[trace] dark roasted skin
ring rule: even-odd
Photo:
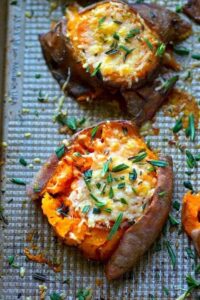
[[[170,166],[163,168],[159,168],[158,173],[158,181],[156,190],[153,196],[152,201],[145,215],[141,217],[139,221],[130,227],[124,234],[117,248],[114,253],[111,257],[106,266],[106,275],[109,280],[117,279],[126,272],[131,270],[135,264],[139,261],[140,257],[146,252],[156,239],[159,235],[168,217],[169,212],[171,207],[171,203],[173,188],[173,176],[172,159],[169,157],[161,157],[162,160],[167,160]],[[162,195],[159,194],[166,190],[166,194]]]
[[[184,5],[183,10],[183,12],[189,17],[195,21],[196,23],[200,24],[200,0],[190,0]]]
[[[157,90],[158,84],[155,80],[160,70],[162,63],[155,69],[153,73],[142,79],[130,89],[115,87],[114,82],[109,85],[103,82],[101,76],[96,76],[92,77],[85,70],[74,55],[70,41],[66,41],[66,35],[65,37],[67,22],[65,17],[54,29],[46,34],[41,34],[39,38],[44,56],[47,64],[53,75],[60,85],[63,91],[74,97],[77,101],[83,101],[91,99],[103,99],[105,95],[107,99],[114,99],[119,100],[124,109],[128,112],[129,116],[134,118],[135,122],[140,125],[147,120],[151,119],[161,105],[165,100],[168,94],[173,87],[172,84],[166,91]],[[191,25],[184,20],[181,19],[179,15],[166,9],[166,8],[153,4],[136,4],[131,6],[131,10],[138,12],[151,28],[159,34],[161,40],[166,44],[170,42],[178,42],[189,36],[191,32]],[[81,14],[99,4],[95,3],[94,5],[89,6],[80,12]]]

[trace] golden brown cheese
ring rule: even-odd
[[[80,14],[68,12],[68,17],[67,36],[71,42],[75,53],[75,57],[79,58],[83,66],[92,76],[96,75],[100,71],[102,77],[105,82],[114,82],[116,84],[125,86],[130,88],[132,84],[145,77],[155,69],[159,62],[159,57],[155,54],[159,44],[159,39],[157,34],[150,29],[141,17],[134,11],[124,3],[112,1],[100,4],[89,10]]]

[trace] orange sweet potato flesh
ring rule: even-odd
[[[189,192],[184,195],[183,199],[182,216],[182,224],[185,231],[188,235],[193,241],[197,251],[200,256],[200,193],[196,194],[191,194],[193,193]]]
[[[84,165],[91,167],[91,160],[81,161],[84,157],[80,158],[72,155],[72,149],[81,153],[94,151],[96,144],[95,140],[91,140],[91,131],[94,127],[84,129],[73,136],[69,144],[70,146],[65,148],[64,158],[57,159],[54,153],[45,165],[42,168],[35,178],[33,182],[27,189],[28,194],[33,200],[42,199],[42,208],[43,212],[47,217],[49,222],[54,229],[57,235],[68,245],[77,246],[87,258],[100,261],[108,261],[106,268],[106,275],[109,279],[113,279],[117,278],[127,271],[131,269],[143,253],[148,249],[159,234],[167,218],[169,212],[171,201],[173,180],[171,159],[167,157],[161,157],[161,160],[166,160],[169,164],[166,168],[158,168],[157,173],[157,185],[149,207],[143,216],[133,226],[126,222],[117,231],[114,235],[111,240],[108,240],[109,228],[102,224],[98,224],[90,228],[86,221],[82,220],[79,214],[73,207],[70,199],[67,198],[67,193],[62,195],[62,189],[66,192],[69,186],[74,184],[79,173],[84,171]],[[129,136],[139,141],[140,149],[146,149],[151,159],[156,159],[155,154],[146,148],[146,146],[139,136],[137,127],[129,121],[112,121],[99,123],[96,137],[100,137],[103,141],[107,136],[112,136],[113,129],[120,129],[121,133],[125,127]],[[159,196],[159,192],[167,191],[166,195]],[[40,188],[40,191],[35,191],[34,188],[37,184]],[[62,213],[58,212],[62,207]],[[100,146],[99,151],[103,151]],[[138,149],[134,149],[138,154]],[[51,159],[53,164],[51,167]],[[147,177],[151,175],[143,175]]]

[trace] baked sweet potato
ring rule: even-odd
[[[132,267],[138,259],[150,246],[159,234],[167,218],[171,202],[173,177],[171,159],[164,157],[160,159],[153,151],[148,148],[138,133],[136,126],[127,121],[108,121],[97,124],[95,127],[87,128],[74,135],[67,146],[61,146],[51,157],[36,176],[33,182],[26,190],[32,200],[41,199],[43,214],[47,216],[48,221],[58,235],[66,244],[77,246],[87,258],[103,261],[108,261],[106,272],[108,279],[115,279]],[[127,257],[122,256],[129,251]]]
[[[193,241],[197,251],[200,256],[200,193],[194,194],[190,192],[189,192],[184,195],[183,199],[182,216],[182,224],[185,231],[188,235]]]
[[[106,95],[106,99],[118,99],[122,104],[127,103],[126,109],[132,115],[133,109],[129,109],[137,105],[137,98],[134,93],[124,100],[124,94],[127,90],[140,93],[142,88],[151,88],[151,93],[161,98],[159,102],[153,97],[144,101],[150,102],[155,112],[166,97],[166,92],[160,97],[154,87],[159,84],[155,80],[163,63],[163,56],[166,45],[170,42],[178,42],[188,36],[191,32],[191,26],[187,22],[183,20],[175,13],[155,4],[141,4],[129,5],[123,1],[114,0],[112,1],[105,1],[96,3],[84,9],[80,10],[73,6],[68,8],[68,15],[58,23],[53,30],[45,34],[41,34],[39,38],[47,65],[63,90],[68,93],[79,101],[84,101],[90,99],[103,99]],[[149,115],[144,112],[145,116],[145,120],[149,119]],[[170,85],[168,91],[172,89]]]
[[[183,11],[186,15],[192,19],[197,23],[200,24],[200,0],[189,0],[183,7]]]

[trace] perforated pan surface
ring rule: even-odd
[[[6,80],[3,116],[3,141],[7,143],[3,156],[5,160],[2,169],[1,201],[4,208],[4,216],[8,220],[8,224],[1,223],[2,245],[3,251],[1,257],[1,285],[0,299],[4,300],[27,299],[40,299],[39,292],[39,287],[42,283],[33,279],[32,275],[36,272],[45,274],[48,280],[44,283],[47,287],[46,300],[52,292],[65,293],[65,299],[75,299],[78,288],[90,288],[93,293],[93,299],[111,299],[115,300],[128,299],[142,300],[153,299],[175,299],[188,287],[185,280],[186,274],[193,274],[195,260],[188,257],[186,250],[189,246],[194,251],[186,235],[177,229],[170,231],[168,225],[167,234],[159,240],[161,250],[157,252],[154,245],[133,270],[131,274],[127,274],[123,279],[110,283],[104,277],[103,265],[86,260],[76,249],[65,246],[56,237],[38,207],[27,198],[24,186],[16,185],[10,182],[10,178],[17,177],[28,183],[36,172],[60,142],[65,136],[58,134],[58,126],[51,121],[59,98],[62,94],[57,84],[52,78],[44,62],[38,40],[38,34],[49,31],[50,25],[50,20],[61,17],[60,9],[49,18],[49,3],[45,0],[18,0],[16,5],[9,5],[6,64],[7,66],[5,76]],[[163,153],[172,155],[174,161],[175,185],[173,198],[180,203],[185,190],[182,182],[189,177],[184,173],[187,169],[184,155],[176,147],[169,147],[168,140],[172,138],[170,130],[175,121],[163,115],[162,111],[157,114],[156,126],[160,129],[159,135],[151,136],[151,143],[154,148],[160,148]],[[108,109],[106,116],[100,103],[90,104],[84,107],[77,104],[73,99],[65,98],[65,105],[68,111],[68,115],[78,117],[85,116],[93,122],[110,118],[125,117],[118,113],[118,109]],[[48,266],[27,261],[23,252],[25,247],[30,247],[30,241],[27,241],[27,233],[35,232],[32,243],[38,247],[38,251],[43,250],[48,258],[60,262],[63,268],[60,273],[54,273]],[[195,96],[198,102],[200,98],[200,67],[191,68],[195,64],[200,64],[189,56],[182,59],[183,70],[181,77],[183,78],[186,71],[192,69],[192,82],[185,82],[179,81],[179,86]],[[198,41],[200,28],[193,23],[194,34],[182,44],[194,52],[200,53],[200,45]],[[174,269],[171,265],[169,255],[164,244],[164,240],[169,240],[176,254],[177,263]],[[194,144],[186,141],[183,133],[181,140],[193,153],[198,153],[199,137],[198,133]],[[195,190],[200,190],[200,173],[197,167],[191,177]],[[15,264],[25,268],[24,277],[20,277],[20,270],[8,265],[8,256],[15,256]],[[159,3],[173,10],[183,1],[160,1]],[[48,102],[42,103],[38,101],[38,96],[41,89],[43,95],[48,94]],[[27,168],[19,164],[19,157],[24,157],[28,163]],[[180,212],[173,211],[173,215],[180,219]],[[33,160],[40,157],[41,163],[36,164]],[[35,74],[42,74],[40,79],[35,78]],[[22,113],[23,109],[28,109],[29,113]],[[169,296],[166,295],[165,288],[169,289]],[[194,294],[191,299],[199,299]],[[27,132],[30,137],[26,138]]]

